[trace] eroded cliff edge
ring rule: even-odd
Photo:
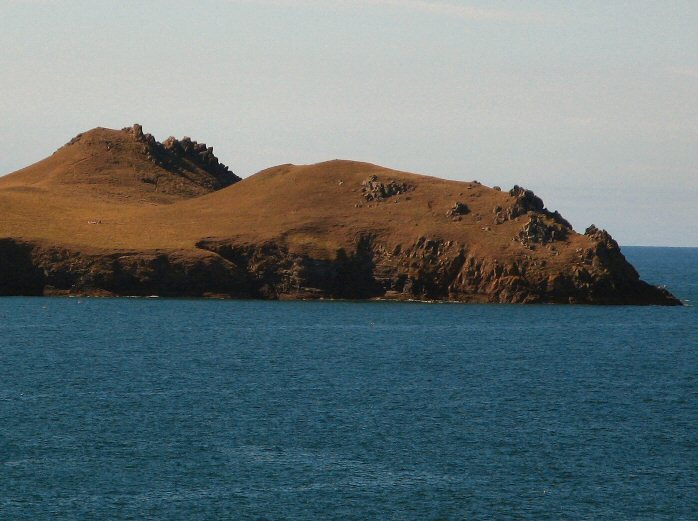
[[[315,298],[419,300],[507,303],[552,303],[681,305],[668,291],[644,283],[608,233],[593,226],[579,235],[559,213],[547,210],[539,197],[518,186],[508,191],[391,170],[364,163],[341,160],[306,166],[280,165],[241,181],[212,155],[212,149],[187,138],[159,143],[137,126],[118,131],[99,129],[84,134],[43,162],[0,179],[0,202],[7,218],[0,225],[0,295],[144,295],[284,299]]]
[[[282,244],[238,245],[226,242],[200,242],[201,251],[87,253],[53,246],[41,246],[9,239],[0,240],[0,295],[85,295],[100,296],[141,295],[283,299],[332,298],[349,299],[437,300],[484,303],[550,303],[676,305],[681,304],[668,291],[644,283],[607,234],[595,230],[597,241],[593,247],[579,253],[580,264],[547,276],[539,270],[540,262],[532,259],[504,262],[480,258],[470,253],[467,246],[453,242],[421,237],[412,244],[390,248],[369,236],[359,237],[354,251],[338,250],[335,259],[316,258],[291,252]]]

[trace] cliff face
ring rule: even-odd
[[[420,238],[412,244],[391,250],[368,236],[359,238],[354,251],[338,250],[335,259],[323,259],[291,253],[284,245],[269,243],[252,246],[204,242],[199,244],[201,251],[194,254],[188,251],[158,252],[126,252],[87,254],[62,248],[32,246],[5,239],[0,242],[0,295],[109,295],[214,296],[240,298],[298,299],[303,298],[438,300],[485,303],[552,303],[676,305],[680,303],[666,291],[644,283],[618,250],[607,250],[603,242],[595,246],[605,253],[596,256],[593,249],[581,252],[582,264],[552,275],[541,274],[535,261],[504,262],[481,258],[468,252],[468,246],[438,239]]]
[[[507,192],[475,182],[463,183],[394,171],[364,163],[336,161],[306,166],[281,165],[240,181],[212,155],[211,149],[187,138],[160,143],[136,126],[119,131],[101,129],[79,136],[50,163],[43,162],[0,180],[0,202],[7,215],[0,228],[0,294],[211,296],[278,299],[317,298],[428,300],[511,303],[680,304],[670,293],[642,282],[609,234],[594,227],[579,235],[559,213],[547,210],[541,198],[518,186]],[[75,172],[63,167],[63,156],[77,157],[67,149],[81,146],[78,161],[99,165],[102,170]],[[104,160],[105,135],[111,149],[113,163]],[[156,178],[157,190],[145,178]],[[42,175],[42,163],[51,167]]]
[[[42,295],[44,290],[44,277],[42,272],[35,263],[32,245],[11,239],[3,238],[0,242],[0,296],[9,296],[18,295],[31,296]]]

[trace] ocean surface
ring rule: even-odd
[[[0,298],[0,520],[654,520],[698,520],[698,309],[689,304],[698,301],[698,249],[623,248],[646,280],[664,285],[690,305],[681,308],[639,307],[537,306],[383,303],[220,301],[213,300]]]

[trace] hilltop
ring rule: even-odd
[[[338,160],[312,165],[279,165],[242,180],[216,159],[212,149],[188,138],[157,141],[137,125],[122,130],[96,129],[80,135],[46,159],[0,179],[0,252],[0,294],[188,295],[269,298],[370,298],[532,303],[543,302],[618,304],[679,304],[669,293],[642,282],[609,234],[592,226],[583,234],[577,233],[558,212],[550,212],[533,192],[517,186],[508,190],[402,172],[360,162]]]

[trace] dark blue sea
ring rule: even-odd
[[[213,300],[0,298],[0,520],[698,520],[698,308],[689,306],[698,300],[698,249],[623,248],[645,279],[666,286],[689,305],[682,308],[558,306],[522,306],[392,303],[217,301]]]

